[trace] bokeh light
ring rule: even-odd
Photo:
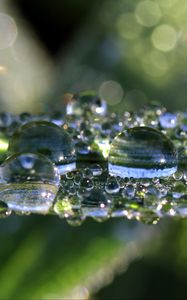
[[[165,24],[164,24],[155,28],[155,29],[152,34],[152,37],[151,37],[154,47],[161,51],[166,52],[170,51],[175,47],[177,40],[177,35],[176,31],[172,26]]]
[[[127,109],[134,109],[136,107],[140,108],[147,103],[148,100],[146,95],[143,91],[136,89],[132,90],[129,90],[126,94],[124,99]]]
[[[121,15],[120,15],[117,21],[117,23],[116,25],[120,35],[121,35],[121,37],[128,39],[133,39],[137,38],[140,34],[142,30],[141,29],[141,28],[136,21],[134,14],[130,13],[125,13]]]
[[[162,15],[161,10],[158,4],[157,3],[152,1],[147,0],[139,3],[138,4],[136,7],[135,14],[137,20],[141,25],[149,27],[153,26],[158,23]]]
[[[168,65],[167,57],[162,53],[158,51],[154,50],[152,50],[152,51],[148,53],[143,57],[142,61],[142,65],[145,72],[149,75],[153,77],[159,77],[164,75],[167,71],[169,66]]]
[[[118,82],[110,80],[111,81],[106,81],[102,83],[99,89],[99,94],[101,98],[106,100],[109,105],[115,105],[121,102],[122,98],[123,98],[124,92],[122,87]]]

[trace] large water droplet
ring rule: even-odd
[[[56,164],[59,170],[60,174],[62,174],[75,169],[75,160],[74,149],[72,145],[71,140],[68,134],[61,128],[56,125],[49,122],[43,121],[37,121],[28,123],[19,128],[12,137],[9,144],[9,153],[12,154],[19,152],[29,152],[40,153],[46,156]]]
[[[7,204],[9,208],[16,211],[31,212],[36,212],[45,213],[48,211],[52,204],[56,195],[60,181],[60,178],[58,170],[48,158],[40,154],[21,153],[12,156],[7,159],[2,165],[0,171],[1,171],[0,196],[1,200]]]
[[[66,111],[68,115],[82,115],[86,112],[91,112],[97,115],[101,115],[102,116],[106,114],[107,108],[106,101],[100,98],[99,97],[96,93],[95,91],[86,90],[74,95],[70,100],[68,104],[67,103]]]
[[[111,175],[123,177],[144,178],[164,177],[173,174],[177,169],[177,163],[176,152],[175,148],[173,144],[164,134],[157,130],[152,128],[146,127],[135,127],[122,132],[115,137],[111,145],[109,156],[109,172]]]

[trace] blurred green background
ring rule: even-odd
[[[168,110],[186,110],[187,72],[187,2],[183,0],[156,0],[152,1],[108,0],[99,1],[67,0],[10,1],[1,0],[0,5],[0,100],[1,110],[16,113],[27,111],[36,113],[53,109],[64,109],[63,93],[93,88],[106,98],[110,110],[116,112],[122,109],[136,110],[145,103],[155,100],[167,106]],[[187,220],[165,220],[156,225],[142,225],[134,221],[112,220],[102,223],[89,220],[79,227],[70,227],[65,221],[52,216],[41,217],[37,216],[14,216],[0,221],[0,299],[138,299],[186,299],[187,269]]]

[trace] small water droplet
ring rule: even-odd
[[[69,179],[73,179],[75,175],[75,173],[73,172],[69,172],[65,174],[66,177],[69,181]]]
[[[55,204],[53,208],[55,213],[59,215],[61,217],[67,218],[74,215],[73,205],[74,199],[67,197],[62,197],[63,199],[61,200],[61,192],[59,192],[57,196],[57,202]]]
[[[7,136],[2,132],[0,132],[0,163],[3,162],[4,159],[6,158],[7,154],[9,140]]]
[[[77,227],[82,225],[85,219],[85,216],[84,218],[81,214],[79,215],[71,216],[66,219],[67,222],[70,226]]]
[[[11,212],[10,208],[8,206],[5,202],[1,201],[0,202],[0,218],[5,218],[9,216],[10,216]]]
[[[119,192],[120,190],[120,186],[118,182],[115,177],[111,177],[107,179],[105,186],[105,191],[109,194],[115,194]]]
[[[176,172],[177,168],[177,162],[176,151],[174,146],[170,139],[169,139],[163,134],[159,131],[155,129],[148,127],[134,127],[120,133],[112,142],[110,151],[109,156],[109,173],[114,176],[126,177],[141,178],[146,178],[163,177],[168,176]]]
[[[74,177],[74,182],[76,185],[80,185],[80,183],[82,178],[82,174],[81,173],[77,173]]]
[[[99,97],[95,92],[96,91],[85,90],[87,91],[84,91],[74,95],[69,101],[66,108],[66,113],[69,115],[83,115],[86,111],[86,113],[91,112],[94,114],[103,116],[104,115],[106,114],[107,108],[106,101],[100,98]]]
[[[139,220],[140,221],[143,223],[149,225],[147,224],[155,225],[159,222],[159,218],[157,214],[154,212],[147,210],[149,211],[146,211],[142,212],[140,217]]]
[[[81,141],[79,141],[76,145],[76,147],[77,155],[84,156],[88,155],[90,152],[90,148],[89,144]]]
[[[180,123],[180,127],[186,134],[187,132],[187,112],[184,112],[181,119]]]
[[[83,189],[87,190],[88,191],[92,190],[94,186],[94,183],[92,179],[87,178],[83,178],[80,183],[80,188]]]
[[[60,178],[58,170],[52,163],[48,158],[40,154],[23,153],[19,153],[10,157],[2,164],[0,169],[1,173],[0,194],[1,200],[7,204],[10,209],[17,211],[46,213],[51,206],[55,198],[60,182]]]
[[[182,180],[183,179],[183,175],[184,175],[182,171],[178,171],[173,174],[173,178],[178,181],[178,180]]]
[[[91,170],[92,169],[86,168],[82,171],[82,173],[84,178],[92,179],[93,178],[93,174]]]
[[[93,175],[94,176],[98,176],[102,175],[103,171],[102,167],[98,164],[93,164],[91,165],[90,166],[90,170],[92,171]]]
[[[133,199],[135,196],[135,191],[136,191],[134,186],[130,184],[131,185],[128,185],[124,188],[122,192],[122,196],[125,198]]]
[[[23,151],[26,152],[40,153],[46,156],[56,164],[59,169],[60,174],[62,174],[75,169],[75,160],[74,149],[72,145],[71,140],[68,134],[61,128],[56,125],[49,122],[43,121],[37,121],[28,123],[20,127],[14,134],[10,140],[8,152],[12,154]]]
[[[110,202],[107,197],[105,193],[104,193],[100,190],[98,190],[96,189],[92,191],[90,195],[87,196],[82,199],[82,209],[83,215],[88,217],[89,216],[99,218],[106,218],[108,215],[110,207]]]
[[[19,123],[20,121],[22,125],[23,124],[30,122],[32,118],[32,115],[30,113],[24,112],[25,113],[21,113],[19,116]]]
[[[173,198],[178,199],[180,199],[186,192],[186,185],[182,182],[176,181],[173,185],[172,190],[171,188]]]
[[[14,119],[12,115],[11,114],[7,112],[2,112],[4,113],[0,113],[0,127],[4,128],[9,127],[12,123]]]
[[[58,111],[59,112],[54,112],[51,117],[51,120],[50,121],[54,124],[58,126],[62,126],[64,124],[63,115],[62,113]]]
[[[71,188],[75,187],[74,186],[74,184],[73,180],[66,180],[68,181],[64,181],[66,182],[64,183],[61,182],[62,189],[66,192],[69,192]]]
[[[165,112],[159,116],[159,122],[162,128],[164,129],[175,128],[177,125],[177,118],[176,114],[174,114],[169,112]]]

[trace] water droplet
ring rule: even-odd
[[[85,219],[85,217],[81,215],[81,213],[78,214],[77,212],[77,214],[73,216],[69,216],[66,220],[68,224],[74,227],[77,227],[82,225]]]
[[[20,124],[24,124],[30,122],[32,118],[32,115],[30,113],[24,112],[26,113],[21,113],[19,116],[19,121],[22,123]]]
[[[10,216],[11,212],[10,208],[8,206],[5,202],[1,201],[0,202],[0,218],[5,218],[9,216]]]
[[[69,179],[73,179],[75,174],[74,172],[69,172],[67,173],[66,174],[66,178]]]
[[[51,117],[51,122],[57,125],[57,126],[61,126],[60,127],[64,124],[63,115],[62,113],[58,111],[59,112],[54,112]]]
[[[88,217],[89,216],[93,217],[106,218],[108,215],[110,206],[110,202],[107,198],[106,194],[99,190],[96,189],[92,191],[92,193],[83,199],[82,200],[82,209],[83,215]]]
[[[115,194],[119,192],[120,190],[120,186],[118,182],[115,177],[112,177],[108,178],[106,183],[105,186],[105,191],[109,194]]]
[[[74,184],[73,180],[69,180],[65,181],[64,185],[62,182],[61,184],[64,191],[69,192],[71,188],[75,187],[74,186]]]
[[[67,105],[66,109],[66,113],[69,115],[83,115],[86,111],[86,113],[91,112],[97,115],[101,115],[102,116],[106,114],[107,108],[106,101],[100,98],[99,97],[94,91],[87,90],[76,94],[72,97]]]
[[[174,128],[177,126],[177,116],[174,114],[169,112],[165,112],[159,116],[159,120],[161,127],[165,129]]]
[[[57,166],[59,170],[60,174],[62,174],[72,170],[76,168],[75,162],[74,149],[72,145],[71,140],[68,134],[61,128],[56,125],[49,122],[43,121],[37,121],[28,123],[22,126],[15,132],[10,141],[8,150],[10,154],[24,151],[25,152],[29,152],[40,153],[46,156],[54,162]]]
[[[76,146],[77,155],[84,156],[88,155],[90,152],[90,148],[89,144],[81,141],[77,143]]]
[[[94,186],[93,180],[88,178],[83,178],[80,183],[81,190],[82,188],[88,191],[92,190]]]
[[[91,165],[90,166],[90,170],[92,171],[93,175],[94,176],[98,176],[102,175],[103,171],[102,167],[98,164],[93,164]]]
[[[180,199],[186,192],[186,185],[182,182],[176,181],[173,185],[172,190],[172,194],[173,198],[178,199]]]
[[[55,198],[60,182],[60,178],[58,170],[48,158],[40,154],[23,153],[19,153],[10,157],[2,164],[0,169],[1,173],[0,196],[2,201],[8,204],[9,208],[16,211],[45,213],[49,210]]]
[[[87,178],[92,179],[93,178],[93,174],[91,170],[89,168],[85,168],[82,172],[84,178]]]
[[[174,173],[177,169],[177,164],[176,151],[174,146],[172,142],[163,134],[159,131],[155,129],[148,127],[134,127],[122,132],[116,136],[111,145],[109,156],[109,173],[114,176],[127,177],[140,178],[144,178],[163,177],[168,176]]]
[[[0,127],[4,128],[8,127],[12,124],[13,120],[13,117],[10,113],[6,112],[2,112],[4,113],[0,113]]]
[[[79,173],[77,173],[74,178],[74,182],[76,185],[80,185],[81,179],[82,179],[82,175]]]
[[[76,195],[77,191],[75,186],[72,186],[69,190],[69,194],[72,195]]]
[[[139,220],[140,221],[143,223],[148,225],[149,224],[154,224],[154,225],[158,223],[160,219],[159,219],[158,215],[154,212],[147,210],[149,211],[146,211],[142,212],[140,217]]]
[[[180,123],[180,127],[186,134],[187,132],[187,112],[185,112],[182,117],[182,119]]]
[[[0,132],[0,163],[3,162],[3,161],[6,157],[7,153],[9,140],[7,136],[2,132]]]
[[[173,178],[178,181],[178,180],[182,180],[183,179],[183,175],[184,175],[182,171],[178,171],[173,174]]]
[[[55,213],[59,215],[61,217],[67,218],[71,216],[74,216],[73,205],[72,197],[71,199],[67,197],[65,197],[61,200],[59,200],[57,194],[57,199],[58,199],[53,208]]]
[[[124,188],[122,192],[122,196],[125,198],[133,199],[135,196],[135,191],[136,191],[134,186],[130,184],[131,185],[128,185]]]

